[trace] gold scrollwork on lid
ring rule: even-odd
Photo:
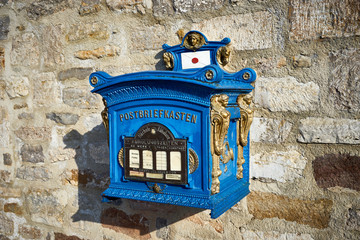
[[[124,158],[124,154],[123,150],[124,152],[123,148],[121,148],[118,154],[118,161],[121,167],[124,168],[124,162],[123,164]]]
[[[104,108],[102,112],[101,111],[101,115],[105,129],[107,133],[107,138],[108,144],[109,146],[109,127],[108,110],[107,103],[105,99],[103,97],[102,101],[103,99]]]
[[[216,54],[217,60],[219,64],[224,66],[229,63],[230,53],[230,49],[227,47],[220,47],[217,52],[217,56]]]
[[[243,166],[241,166],[245,163],[245,159],[243,155],[243,149],[248,143],[248,135],[253,119],[254,111],[251,107],[252,100],[252,96],[248,94],[246,95],[239,95],[237,99],[237,103],[240,109],[241,118],[240,119],[237,124],[237,144],[238,148],[237,169],[237,179],[239,179],[243,178]]]
[[[163,59],[165,63],[166,68],[169,69],[173,69],[174,67],[174,56],[169,52],[165,52],[163,55]]]
[[[190,50],[196,51],[198,49],[202,47],[205,43],[205,39],[200,33],[196,32],[190,32],[185,38],[184,43],[184,47]]]
[[[191,174],[195,172],[199,165],[199,161],[198,157],[196,153],[193,149],[189,149],[189,173]]]

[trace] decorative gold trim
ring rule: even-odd
[[[174,68],[174,59],[173,54],[172,54],[169,52],[165,52],[163,55],[163,59],[165,63],[166,68],[171,70],[172,69]]]
[[[223,173],[220,169],[220,161],[226,164],[229,160],[233,160],[234,158],[233,150],[230,147],[228,141],[224,141],[227,135],[230,122],[230,118],[231,114],[226,108],[228,104],[229,97],[224,94],[219,95],[215,95],[210,99],[211,105],[211,127],[210,140],[212,159],[212,178],[211,193],[214,194],[219,193],[220,189],[220,185],[219,176]]]
[[[124,152],[123,154],[124,149],[122,147],[119,151],[118,156],[118,161],[121,167],[124,168],[124,162],[123,164],[124,158]]]
[[[197,155],[193,149],[189,149],[189,173],[191,174],[195,172],[199,165],[199,160]]]
[[[185,38],[184,43],[184,47],[190,50],[195,51],[200,48],[205,44],[205,39],[200,33],[194,32],[190,32]]]
[[[229,48],[227,47],[220,47],[217,52],[216,58],[217,56],[217,61],[219,64],[224,66],[229,63],[230,53],[231,53]]]
[[[214,75],[214,74],[212,70],[208,70],[205,74],[206,79],[209,80],[213,79]]]
[[[95,76],[91,78],[91,83],[94,85],[96,85],[98,82],[97,76],[96,78]]]
[[[246,72],[245,72],[242,77],[243,77],[244,80],[249,80],[250,78],[250,73]]]
[[[237,99],[237,103],[240,109],[240,111],[241,117],[237,123],[237,144],[238,148],[237,167],[237,179],[239,179],[243,178],[243,166],[241,166],[245,163],[245,159],[243,153],[243,149],[248,143],[248,135],[253,119],[254,111],[251,107],[252,100],[252,96],[248,94],[246,95],[239,95]]]
[[[103,99],[104,108],[102,112],[101,111],[101,115],[103,122],[105,128],[107,133],[107,138],[108,144],[109,146],[109,127],[108,110],[107,103],[105,99],[103,97],[102,101]]]

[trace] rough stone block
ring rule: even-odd
[[[91,169],[83,169],[79,170],[77,169],[73,169],[69,171],[65,171],[62,175],[62,181],[64,184],[69,183],[72,185],[77,186],[88,187],[86,188],[93,187],[104,187],[108,185],[110,181],[108,173],[99,174],[95,172]]]
[[[283,119],[283,120],[263,118],[254,118],[251,126],[250,133],[250,140],[253,142],[276,143],[281,143],[285,141],[289,135],[290,132],[293,124],[290,123]]]
[[[5,81],[1,80],[0,81],[0,100],[3,100],[4,99],[6,95],[6,90],[5,92],[6,86],[6,85]]]
[[[49,170],[44,167],[36,167],[32,166],[32,167],[27,166],[23,166],[19,168],[18,168],[16,173],[16,177],[20,179],[31,181],[36,181],[40,180],[45,182],[49,180],[51,177],[51,173],[49,173]]]
[[[5,6],[8,2],[8,0],[0,0],[0,7],[1,7]]]
[[[149,239],[151,238],[149,230],[149,222],[147,218],[139,214],[129,215],[122,211],[118,209],[114,208],[109,208],[104,210],[101,214],[101,223],[103,227],[111,229],[117,232],[125,234],[133,238],[138,239]]]
[[[41,145],[34,145],[24,144],[21,148],[20,152],[20,156],[21,156],[23,162],[39,163],[44,162],[45,156],[44,158],[43,149]]]
[[[263,152],[257,153],[250,158],[250,169],[251,177],[254,178],[263,179],[261,178],[269,179],[281,182],[291,182],[298,178],[303,177],[303,171],[307,163],[307,159],[301,154],[295,150],[290,150],[285,152],[277,151],[267,152]]]
[[[21,189],[17,188],[5,187],[0,187],[0,194],[1,198],[20,198],[21,196]]]
[[[324,188],[328,188],[338,186],[355,190],[360,191],[360,156],[341,155],[329,154],[328,155],[320,156],[316,157],[313,163],[314,177],[316,182],[318,186]]]
[[[287,239],[296,240],[313,240],[312,236],[310,234],[298,233],[282,233],[274,231],[262,232],[264,231],[254,231],[246,230],[242,235],[242,239],[245,240],[250,240],[248,239],[255,240],[265,239],[278,240],[283,240]]]
[[[23,140],[24,141],[33,141],[31,140],[38,141],[47,141],[51,139],[51,129],[47,127],[22,127],[15,131],[16,136]]]
[[[135,12],[133,13],[139,12],[143,14],[145,14],[146,10],[146,8],[150,9],[152,6],[152,1],[146,0],[106,0],[106,3],[108,7],[112,10],[114,10],[122,12]]]
[[[39,65],[40,59],[40,51],[39,42],[37,38],[34,33],[28,32],[24,32],[26,33],[21,33],[13,37],[11,55],[11,64],[13,65],[26,66],[30,66],[34,67]]]
[[[66,36],[67,41],[72,42],[89,39],[94,39],[101,40],[108,39],[109,37],[108,26],[103,23],[95,22],[91,22],[93,23],[84,23],[72,25],[69,29],[69,31],[67,35]]]
[[[61,81],[67,80],[72,78],[80,80],[87,79],[92,72],[94,70],[91,68],[73,68],[62,71],[60,71],[58,75],[58,80]]]
[[[21,225],[20,227],[19,225],[19,230],[18,230],[20,235],[24,238],[29,239],[41,239],[42,233],[41,235],[41,230],[35,227],[25,225]]]
[[[34,114],[32,113],[28,113],[24,112],[18,115],[18,119],[22,120],[21,119],[29,120],[34,119]]]
[[[80,5],[79,12],[80,15],[83,16],[94,13],[99,12],[101,9],[101,4],[100,0],[82,0]]]
[[[161,47],[164,43],[168,43],[174,40],[175,39],[174,43],[177,43],[175,37],[174,35],[172,40],[171,36],[168,36],[164,26],[160,25],[155,25],[145,28],[141,28],[137,29],[131,33],[131,42],[130,40],[131,47],[134,51],[141,52],[148,50],[160,49]]]
[[[5,69],[5,49],[2,47],[0,47],[0,73],[4,71]]]
[[[309,117],[300,121],[299,134],[297,140],[302,143],[329,143],[352,144],[360,144],[360,120],[344,119],[320,118]]]
[[[360,16],[360,2],[357,0],[346,0],[342,1],[334,0],[318,0],[314,1],[292,0],[290,2],[289,15],[291,27],[289,36],[291,40],[300,41],[310,39],[314,39],[330,37],[347,37],[349,36],[360,35],[360,26],[358,20]]]
[[[10,99],[27,96],[29,93],[29,81],[27,77],[16,76],[12,76],[6,80],[6,91]]]
[[[70,113],[59,113],[51,112],[53,113],[48,113],[46,114],[46,118],[50,119],[58,123],[65,125],[72,125],[76,124],[79,118],[79,115]]]
[[[13,220],[12,220],[4,215],[0,215],[0,233],[7,234],[5,235],[11,236],[14,232],[14,224]]]
[[[9,171],[5,170],[0,170],[0,182],[6,183],[10,183],[11,179],[11,173]]]
[[[329,81],[329,86],[330,98],[332,101],[333,106],[337,109],[344,110],[348,110],[354,112],[360,112],[360,94],[358,94],[360,91],[359,77],[360,75],[360,48],[358,49],[346,49],[330,54],[330,67],[331,75]]]
[[[34,101],[37,105],[44,106],[52,106],[58,100],[59,96],[60,87],[58,85],[56,81],[55,74],[51,72],[47,73],[41,73],[33,76],[34,93],[33,96]]]
[[[62,11],[71,6],[69,0],[35,0],[26,8],[27,14],[27,16],[31,19],[36,20],[40,18],[41,17],[46,16]]]
[[[9,16],[0,16],[0,40],[6,40],[8,35],[10,23],[10,19]]]
[[[277,218],[308,225],[314,228],[323,229],[328,227],[330,219],[333,202],[327,199],[311,200],[292,199],[285,196],[277,195],[270,193],[252,192],[247,196],[249,213],[253,215],[255,219]]]
[[[63,38],[64,32],[64,26],[60,24],[58,25],[50,25],[43,27],[41,31],[42,35],[42,40],[41,44],[42,48],[43,51],[41,55],[43,59],[43,63],[45,67],[58,67],[59,65],[63,65],[65,61],[65,59],[63,51],[64,47],[62,42],[61,39]]]
[[[160,217],[156,218],[156,236],[161,239],[168,239],[169,237],[170,230],[168,224],[167,225],[167,220],[165,218],[161,218]]]
[[[346,227],[349,229],[353,229],[359,231],[360,231],[360,207],[352,207],[351,209],[350,207],[348,214],[349,214],[348,218],[346,222]]]
[[[59,233],[55,232],[54,235],[55,239],[54,237],[54,240],[85,240],[83,239],[73,235],[71,236],[66,235],[62,233]]]
[[[9,122],[5,122],[2,124],[0,124],[0,134],[1,132],[0,145],[2,147],[11,149],[10,148],[9,144],[10,142],[10,137]]]
[[[8,212],[15,213],[17,215],[22,215],[23,213],[23,207],[18,205],[18,203],[5,203],[4,206],[4,212]]]
[[[6,121],[8,120],[8,113],[6,109],[0,106],[0,124],[2,124]]]
[[[95,163],[108,164],[109,164],[109,148],[106,142],[106,141],[95,144],[90,144],[88,145],[89,157],[95,161]]]
[[[255,103],[262,107],[266,108],[273,112],[280,111],[288,111],[297,113],[297,112],[313,110],[317,108],[319,101],[319,86],[312,82],[309,82],[305,84],[299,82],[293,77],[289,77],[282,78],[267,78],[261,77],[256,81]]]
[[[182,13],[194,11],[194,12],[199,11],[216,10],[220,8],[224,5],[225,0],[210,0],[206,1],[192,0],[186,0],[188,1],[180,0],[173,0],[174,8],[176,12],[180,12]]]
[[[271,48],[273,43],[273,16],[268,12],[263,12],[249,13],[247,14],[231,15],[213,18],[193,25],[192,29],[202,31],[209,40],[218,41],[228,36],[231,40],[231,46],[237,50],[241,50],[262,49]]]
[[[155,16],[162,16],[171,15],[174,13],[174,9],[173,4],[171,0],[153,0],[153,12]]]
[[[111,45],[107,45],[103,47],[102,47],[92,50],[83,50],[75,52],[74,56],[82,60],[91,59],[97,59],[105,57],[112,57],[117,56],[120,54],[121,50],[119,47]]]
[[[83,109],[88,109],[97,107],[97,105],[102,102],[101,101],[98,96],[89,92],[90,91],[86,89],[72,88],[65,88],[63,91],[63,99],[64,103],[72,107],[75,107]]]
[[[4,153],[3,155],[3,159],[4,165],[10,166],[12,165],[12,161],[11,156],[9,153]]]
[[[312,61],[310,57],[302,55],[298,55],[293,57],[293,63],[294,67],[299,68],[307,68],[311,67],[312,63]]]

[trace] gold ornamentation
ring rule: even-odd
[[[123,164],[124,159],[124,155],[123,150],[124,152],[123,148],[121,148],[118,154],[118,161],[120,165],[120,166],[124,168],[124,162]]]
[[[94,85],[96,85],[98,82],[97,76],[96,78],[95,76],[91,78],[91,83]]]
[[[174,67],[174,59],[173,55],[169,52],[165,52],[163,55],[163,59],[165,63],[166,68],[169,69],[173,69]]]
[[[202,47],[205,43],[205,39],[200,33],[196,32],[189,32],[186,37],[185,37],[183,46],[188,49],[191,50],[195,51]]]
[[[220,184],[219,177],[222,173],[220,169],[220,161],[226,164],[229,160],[233,160],[234,158],[233,150],[230,147],[228,141],[225,141],[227,134],[230,122],[230,112],[226,108],[228,103],[229,97],[224,94],[219,95],[214,95],[211,99],[211,132],[210,137],[211,151],[213,163],[212,172],[212,180],[211,193],[214,194],[219,193],[220,189]]]
[[[101,115],[103,122],[105,128],[107,133],[107,138],[108,144],[109,146],[109,127],[108,110],[107,103],[105,99],[103,97],[102,101],[103,99],[104,108],[102,112],[101,111]]]
[[[153,191],[156,193],[160,193],[162,191],[160,186],[156,183],[155,183],[153,187]]]
[[[240,109],[241,118],[240,119],[237,123],[237,144],[238,148],[237,167],[237,179],[239,179],[243,178],[243,166],[241,166],[245,163],[245,159],[243,155],[243,149],[248,143],[248,134],[253,120],[254,110],[251,108],[252,96],[248,94],[249,95],[239,95],[237,99],[237,103]]]
[[[212,70],[208,70],[205,74],[206,79],[209,80],[213,79],[214,75],[214,74]]]
[[[217,56],[216,54],[217,60],[219,64],[224,66],[229,63],[230,51],[231,50],[227,47],[220,47],[217,52]]]
[[[191,174],[195,172],[198,167],[199,163],[198,157],[197,155],[193,149],[189,149],[189,173]]]
[[[244,80],[249,80],[250,78],[250,73],[246,72],[245,72],[242,77],[243,77]]]

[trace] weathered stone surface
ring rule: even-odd
[[[161,239],[167,239],[169,238],[169,234],[170,230],[168,226],[167,221],[165,218],[160,218],[159,216],[156,220],[156,236]]]
[[[62,11],[71,6],[69,0],[35,0],[26,8],[27,14],[27,16],[31,19],[37,20],[37,19],[41,17],[50,15],[54,13]]]
[[[5,49],[2,47],[0,47],[0,73],[5,70]]]
[[[90,187],[104,187],[108,185],[110,181],[108,174],[99,174],[90,169],[79,170],[77,169],[73,169],[69,171],[65,171],[62,175],[62,180],[63,184],[69,183],[70,184],[75,186]]]
[[[293,57],[293,63],[294,67],[299,68],[307,68],[311,67],[312,61],[311,63],[311,58],[307,56],[302,55],[298,55]]]
[[[112,10],[116,10],[122,12],[139,12],[143,14],[145,14],[146,8],[148,8],[148,9],[152,7],[152,1],[146,0],[106,0],[106,3],[108,7]]]
[[[8,95],[11,99],[19,97],[23,97],[28,95],[29,93],[29,81],[27,77],[15,76],[11,76],[10,78],[6,80],[6,91]]]
[[[10,132],[9,129],[9,122],[5,122],[2,124],[0,124],[0,134],[1,132],[0,145],[2,147],[9,148],[10,139],[9,132]]]
[[[62,81],[74,78],[75,79],[82,80],[88,78],[91,73],[92,73],[93,69],[91,68],[72,68],[62,71],[60,71],[58,75],[58,80]]]
[[[109,37],[109,33],[107,25],[106,25],[102,23],[95,22],[91,23],[85,23],[73,25],[68,29],[70,29],[67,35],[66,36],[67,41],[71,42],[83,40],[88,39],[100,39],[98,40],[104,39],[108,39]]]
[[[89,157],[95,161],[97,163],[105,164],[109,164],[109,147],[106,141],[101,142],[96,144],[90,144],[88,145]]]
[[[264,231],[254,231],[246,230],[242,235],[242,239],[245,240],[259,240],[263,239],[280,240],[290,239],[293,240],[313,240],[312,236],[310,234],[292,233],[282,233],[274,231],[262,232]]]
[[[62,233],[54,233],[55,239],[53,240],[85,240],[83,239],[82,239],[76,236],[69,236]]]
[[[8,2],[8,0],[0,0],[0,7],[1,7],[5,6]]]
[[[39,229],[35,227],[25,225],[21,225],[20,227],[19,225],[19,230],[18,230],[20,235],[24,238],[29,239],[41,239],[41,233],[40,229]]]
[[[28,32],[24,32],[26,33],[21,33],[16,36],[13,37],[11,55],[11,64],[13,65],[26,66],[32,66],[34,67],[39,65],[40,57],[40,51],[39,42],[37,38],[34,33]]]
[[[2,234],[0,234],[0,240],[9,240],[11,239]]]
[[[80,6],[79,10],[79,14],[82,16],[87,15],[93,13],[99,12],[101,9],[101,4],[100,0],[82,0]]]
[[[3,156],[3,161],[4,165],[10,166],[12,165],[12,161],[11,156],[9,153],[4,153]]]
[[[25,141],[32,141],[30,140],[39,141],[45,141],[50,140],[51,136],[51,129],[47,127],[22,127],[15,131],[16,136]]]
[[[218,220],[211,220],[209,223],[209,225],[213,228],[214,228],[215,231],[219,233],[223,233],[224,232],[224,228],[222,223]]]
[[[0,124],[3,124],[6,120],[7,122],[8,117],[8,113],[6,109],[0,106]]]
[[[336,109],[345,110],[355,111],[360,112],[360,95],[358,94],[360,91],[359,77],[360,75],[360,48],[358,49],[346,49],[330,54],[330,69],[331,75],[329,79],[329,83],[330,99],[332,100],[332,104],[336,106]]]
[[[32,113],[28,113],[24,112],[18,115],[18,119],[21,119],[19,120],[23,119],[27,120],[34,119],[34,114]]]
[[[23,103],[21,104],[14,104],[13,110],[14,109],[15,110],[19,109],[26,108],[28,107],[27,103]]]
[[[76,124],[79,118],[79,115],[70,113],[59,113],[51,112],[53,113],[48,113],[46,114],[46,118],[50,119],[56,122],[56,123],[60,123],[64,125],[72,125]]]
[[[68,198],[68,193],[64,190],[53,190],[33,189],[26,193],[26,201],[28,208],[29,213],[32,221],[45,224],[52,226],[58,227],[62,227],[64,220],[64,215],[66,214],[64,210],[67,204]]]
[[[72,88],[65,88],[63,91],[63,99],[64,103],[72,107],[82,108],[83,109],[89,108],[93,108],[102,101],[96,95],[91,93],[87,90],[86,89]]]
[[[285,152],[277,151],[267,152],[263,152],[257,153],[250,158],[250,169],[251,177],[260,179],[262,178],[275,180],[281,182],[293,181],[297,178],[303,177],[303,171],[307,163],[307,159],[301,154],[296,150],[290,150]]]
[[[322,156],[316,157],[313,163],[314,177],[318,186],[324,188],[328,188],[338,186],[355,190],[360,191],[360,156],[341,155],[329,154]]]
[[[92,50],[84,50],[78,51],[73,55],[77,58],[82,59],[80,60],[93,59],[97,59],[105,57],[112,57],[117,56],[120,54],[121,50],[119,47],[111,45],[107,45],[103,47],[102,47]]]
[[[7,39],[8,33],[9,32],[10,20],[9,16],[0,16],[0,40],[4,40]]]
[[[16,176],[17,178],[29,181],[36,181],[40,180],[46,182],[44,181],[48,181],[51,177],[51,174],[47,168],[43,167],[36,167],[32,166],[32,167],[27,166],[23,166],[17,169],[17,171]]]
[[[161,45],[165,43],[169,43],[169,37],[171,40],[171,36],[167,36],[166,31],[164,26],[160,25],[155,25],[149,27],[145,29],[143,28],[137,29],[131,33],[131,42],[130,40],[131,48],[135,51],[137,51],[142,52],[146,50],[150,50],[159,49],[159,46],[163,46]]]
[[[47,73],[42,73],[34,75],[33,78],[34,92],[33,97],[34,101],[37,105],[44,106],[51,106],[55,103],[58,98],[59,92],[59,87],[56,81],[55,74],[51,72]]]
[[[43,50],[41,55],[43,59],[44,66],[47,67],[53,67],[61,65],[63,65],[65,61],[65,59],[63,51],[64,47],[62,42],[61,39],[62,39],[64,34],[63,25],[59,24],[60,25],[49,25],[42,28],[42,43],[41,45]]]
[[[21,197],[21,189],[17,188],[5,187],[0,187],[0,196],[3,198],[17,198]]]
[[[360,144],[360,120],[344,119],[320,118],[309,117],[300,121],[299,134],[297,140],[302,143],[329,143],[352,144]]]
[[[9,171],[5,170],[0,170],[0,182],[2,182],[9,183],[11,180],[11,173]]]
[[[155,16],[157,16],[172,15],[174,12],[174,8],[171,0],[153,0],[153,12]]]
[[[360,15],[360,2],[357,0],[347,0],[343,1],[331,0],[304,1],[300,0],[291,0],[290,3],[289,14],[291,26],[289,35],[291,40],[300,41],[310,39],[314,39],[330,37],[346,37],[356,35],[360,35],[360,26],[358,22]]]
[[[3,100],[4,99],[6,95],[6,90],[5,92],[6,86],[6,85],[5,81],[1,80],[0,81],[0,100]]]
[[[43,149],[41,145],[34,145],[24,144],[21,148],[20,152],[20,156],[21,156],[23,162],[39,163],[44,161],[45,158],[43,153]]]
[[[11,212],[16,214],[17,215],[22,215],[23,213],[23,207],[18,205],[18,203],[7,203],[5,204],[4,205],[4,212]]]
[[[359,231],[360,231],[360,208],[353,207],[349,209],[349,214],[348,218],[346,222],[346,227],[349,229],[353,229]]]
[[[331,209],[333,204],[331,200],[326,199],[312,200],[306,200],[294,199],[283,196],[277,195],[270,193],[252,192],[247,196],[249,212],[257,219],[274,218],[284,219],[286,220],[308,225],[314,228],[323,229],[327,227],[329,223],[331,214]]]
[[[14,230],[14,222],[9,218],[3,215],[0,215],[0,233],[2,233],[11,236],[13,234]]]
[[[193,25],[192,29],[198,30],[206,34],[206,36],[209,40],[218,41],[228,36],[231,40],[232,47],[238,50],[264,49],[272,47],[273,40],[273,16],[268,12],[259,12],[246,14],[232,15],[213,18]]]
[[[147,218],[139,214],[129,215],[122,211],[118,209],[114,208],[109,208],[102,211],[101,216],[101,223],[103,227],[112,229],[113,230],[127,235],[133,238],[138,239],[150,239],[151,237],[149,231],[149,222]]]
[[[187,1],[181,0],[173,0],[175,10],[178,12],[182,12],[199,11],[216,10],[222,7],[225,1],[223,0],[215,0],[205,1],[191,0]]]
[[[276,119],[260,118],[254,118],[251,127],[250,132],[251,132],[250,136],[250,140],[253,142],[277,143],[280,143],[285,142],[291,130],[292,126],[292,124],[283,119],[281,120]]]
[[[305,84],[299,82],[293,77],[289,77],[282,78],[267,78],[261,77],[256,81],[255,103],[274,112],[279,111],[289,111],[297,113],[297,112],[314,110],[317,108],[319,100],[319,86],[313,82],[309,82]]]

